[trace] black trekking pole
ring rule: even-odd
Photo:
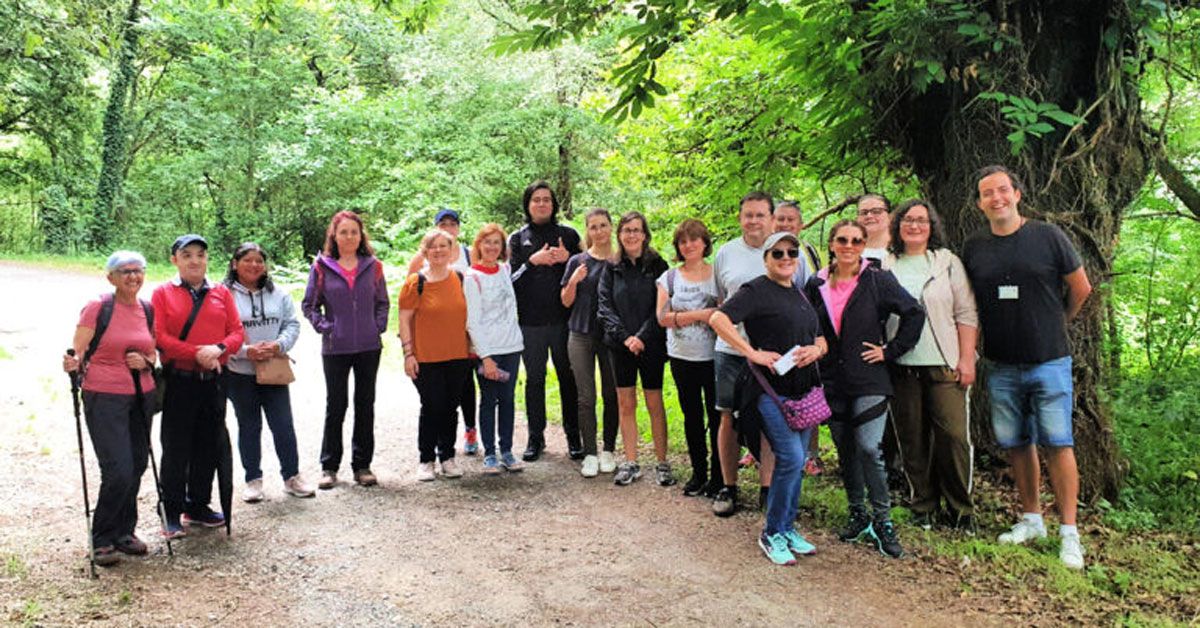
[[[88,555],[90,570],[90,578],[98,578],[94,557],[94,547],[90,509],[90,499],[88,493],[88,489],[82,432],[79,392],[79,375],[78,370],[67,373],[70,379],[78,446],[81,476],[85,510],[86,527],[88,546]],[[74,357],[76,353],[73,348],[67,350],[67,355]]]
[[[147,442],[147,452],[152,470],[157,496],[156,510],[159,515],[163,531],[167,530],[167,518],[160,480],[152,444],[151,427],[151,419],[145,413],[145,398],[141,382],[139,371],[135,369],[130,369],[135,391],[135,400],[137,407],[137,413],[141,419],[141,423],[144,428]],[[170,537],[165,537],[169,556],[174,556]],[[129,349],[127,353],[137,350]]]

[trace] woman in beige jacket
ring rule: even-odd
[[[892,218],[890,252],[882,264],[926,310],[926,320],[918,345],[890,365],[894,394],[891,406],[902,457],[911,490],[910,501],[915,523],[930,530],[944,498],[950,526],[970,533],[974,531],[972,489],[973,448],[970,439],[967,393],[975,378],[975,352],[978,324],[975,300],[961,260],[945,247],[941,219],[930,203],[915,199],[899,205]]]

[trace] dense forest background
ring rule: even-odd
[[[1073,333],[1079,352],[1081,456],[1087,501],[1115,528],[1192,530],[1200,523],[1200,285],[1200,124],[1200,12],[1188,3],[1141,0],[1090,3],[906,1],[846,2],[528,2],[521,0],[330,1],[326,0],[8,0],[0,12],[0,253],[98,256],[116,247],[136,248],[160,262],[178,233],[203,232],[221,250],[247,239],[261,241],[284,266],[301,267],[319,247],[329,215],[344,208],[363,213],[382,257],[400,263],[442,205],[461,210],[468,235],[482,222],[521,223],[520,192],[533,178],[553,181],[569,221],[588,206],[645,211],[663,249],[673,224],[685,216],[702,216],[721,240],[736,234],[736,200],[751,187],[798,200],[811,224],[805,237],[820,243],[825,224],[847,213],[845,199],[871,190],[898,199],[926,195],[948,216],[954,244],[984,221],[971,204],[969,172],[984,163],[1004,160],[1028,178],[1027,212],[1063,225],[1083,250],[1097,295]]]

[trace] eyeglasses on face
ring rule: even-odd
[[[853,246],[861,246],[865,244],[865,239],[857,237],[838,236],[834,238],[834,242],[839,245],[844,246],[850,245]]]
[[[799,257],[799,249],[795,248],[790,248],[786,249],[772,249],[770,252],[771,257],[776,260],[782,260],[786,256],[789,258],[795,259]]]
[[[907,217],[900,220],[901,224],[907,226],[920,227],[929,225],[932,222],[926,218],[911,218]]]
[[[868,208],[860,208],[857,212],[859,216],[863,216],[878,215],[884,214],[888,211],[886,209],[879,207],[872,207]]]
[[[145,274],[145,270],[140,268],[127,268],[125,269],[118,269],[114,271],[117,274],[124,276],[140,276]]]

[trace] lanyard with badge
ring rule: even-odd
[[[1018,301],[1020,297],[1019,292],[1019,287],[1012,279],[1011,270],[1005,273],[1003,281],[997,287],[997,298],[1001,301]],[[1021,235],[1022,230],[1019,228],[1013,235],[1013,248],[1020,251],[1019,240],[1017,240]],[[1020,226],[1024,226],[1024,218]]]

